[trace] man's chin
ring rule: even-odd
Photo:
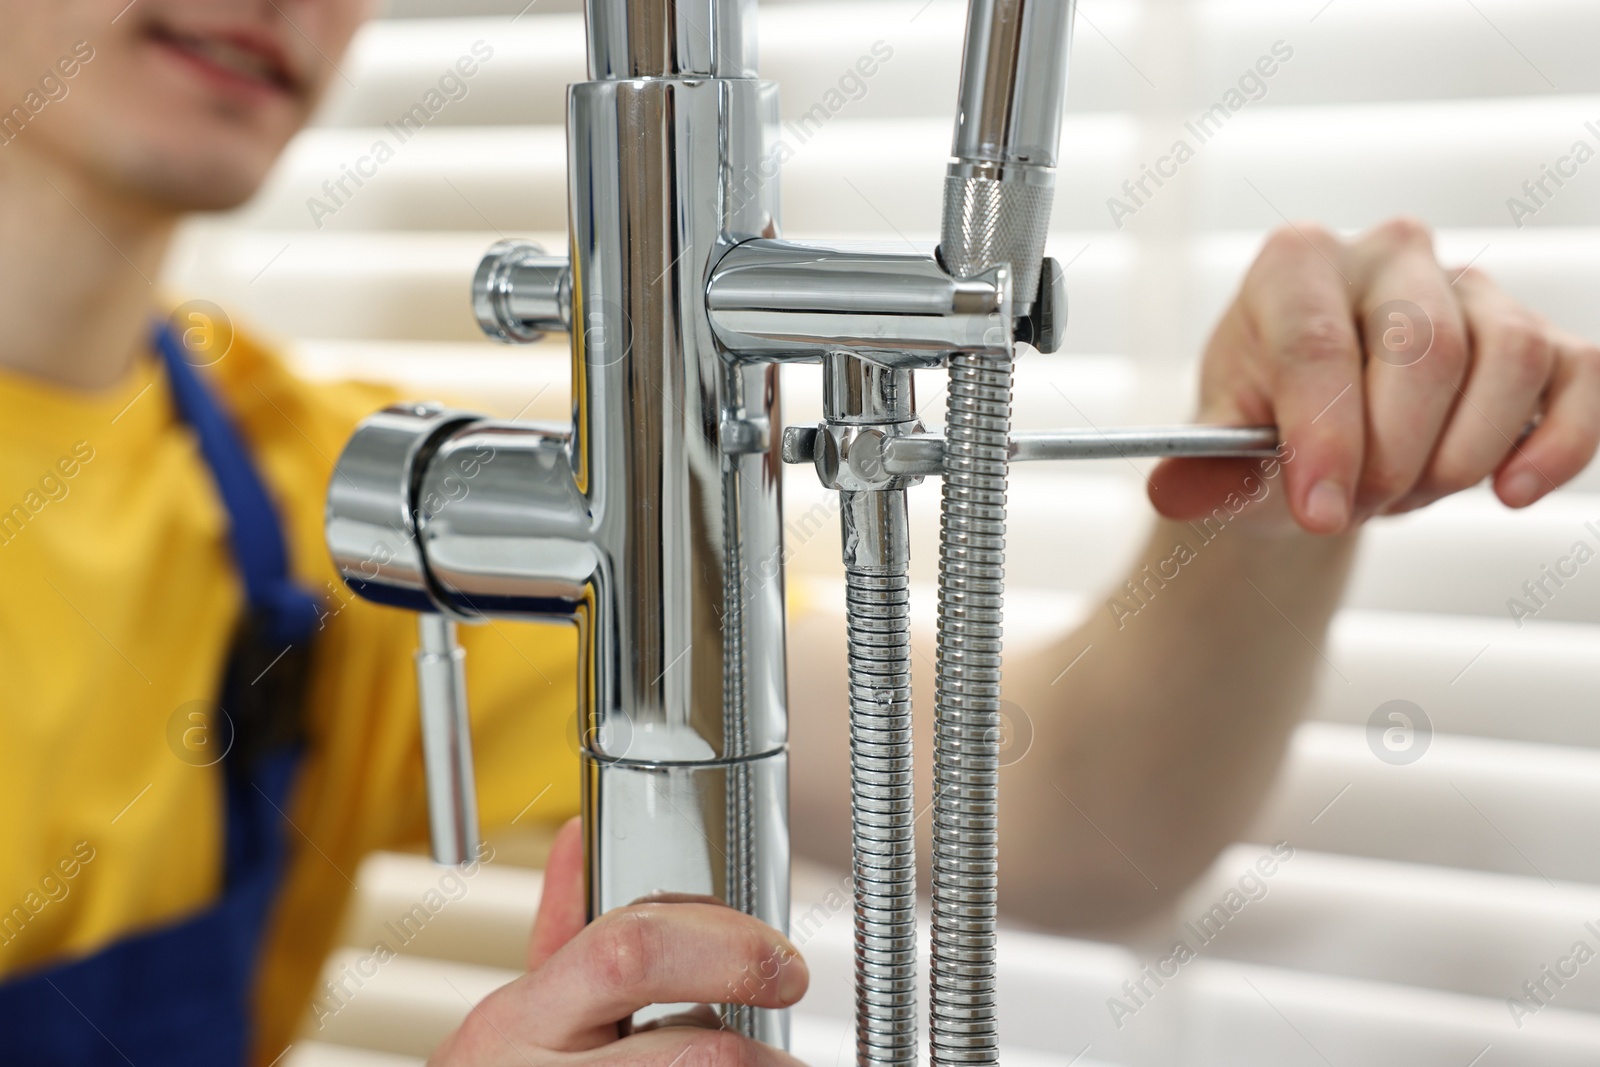
[[[238,155],[225,158],[163,158],[150,160],[141,165],[114,167],[102,174],[123,198],[159,213],[175,215],[232,210],[246,203],[258,190],[270,165],[270,157],[259,162]]]
[[[178,186],[163,186],[149,190],[151,201],[164,207],[175,214],[223,212],[241,207],[254,196],[260,185],[260,180],[253,177],[249,179],[219,180],[198,187],[191,183]]]

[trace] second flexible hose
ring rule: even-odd
[[[995,932],[998,873],[998,781],[1007,450],[1013,369],[1009,355],[956,355],[950,362],[940,546],[933,813],[930,1050],[933,1067],[998,1063]]]

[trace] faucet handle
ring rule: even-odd
[[[464,654],[456,638],[456,623],[442,614],[429,613],[419,616],[420,646],[415,656],[432,854],[435,862],[444,865],[461,865],[475,858],[480,840],[469,720],[467,713]]]
[[[451,435],[480,418],[471,413],[423,403],[395,404],[365,419],[342,452],[329,486],[324,531],[334,563],[351,589],[371,601],[420,611],[420,647],[415,656],[433,857],[442,864],[461,864],[475,857],[479,838],[463,667],[465,655],[455,640],[455,620],[446,614],[429,567],[418,526],[424,519],[423,477],[435,453]]]

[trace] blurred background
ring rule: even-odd
[[[1008,1062],[1030,1065],[1428,1065],[1479,1067],[1600,1064],[1600,804],[1600,580],[1583,567],[1519,625],[1509,605],[1580,542],[1600,550],[1600,475],[1590,472],[1525,513],[1509,514],[1481,489],[1368,529],[1350,596],[1334,624],[1315,701],[1260,821],[1189,895],[1169,930],[1125,946],[1008,932],[1002,943],[1002,1024]],[[1577,332],[1600,341],[1600,14],[1587,0],[1081,0],[1050,252],[1066,265],[1073,312],[1065,352],[1019,366],[1016,421],[1025,429],[1180,421],[1190,416],[1196,355],[1266,231],[1294,218],[1355,230],[1402,212],[1434,225],[1446,260],[1486,268],[1517,297]],[[491,241],[513,234],[565,246],[564,85],[584,77],[580,5],[553,0],[393,0],[341,62],[337,93],[248,208],[186,226],[166,282],[184,296],[209,297],[282,340],[309,375],[387,378],[417,395],[451,394],[498,413],[561,420],[568,411],[566,340],[514,351],[482,342],[467,306],[470,273]],[[963,0],[793,0],[761,6],[761,71],[780,84],[791,157],[781,179],[786,235],[933,244],[966,6]],[[513,848],[374,976],[357,975],[358,946],[330,960],[327,977],[351,991],[284,1060],[298,1066],[417,1064],[475,1001],[519,968],[540,877]],[[1035,644],[1104,605],[1101,591],[1139,546],[1149,516],[1139,467],[1117,462],[1020,470],[1013,475],[1008,647]],[[795,1014],[795,1051],[818,1066],[850,1063],[850,911],[837,872],[797,869],[795,938],[812,963],[813,991]],[[440,879],[420,856],[371,860],[344,941],[368,946]],[[791,582],[803,611],[843,611],[832,523],[814,536],[793,536]],[[493,53],[424,130],[403,139],[391,128],[478,41]],[[923,649],[931,656],[937,493],[914,493]],[[820,418],[817,368],[786,367],[788,422]],[[1183,139],[1193,151],[1174,176],[1134,198],[1125,188]],[[329,189],[382,138],[395,150],[348,196]],[[811,471],[796,470],[785,487],[791,515],[827,501]],[[1202,949],[1171,977],[1159,966],[1177,936]],[[840,81],[864,54],[881,60],[871,78]],[[925,375],[932,423],[942,421],[939,383]],[[1014,740],[1026,736],[1028,709],[1014,708]]]

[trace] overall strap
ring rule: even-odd
[[[279,516],[234,425],[187,360],[183,342],[166,322],[155,328],[154,345],[163,360],[175,406],[196,437],[230,517],[229,534],[235,562],[243,579],[250,604],[262,619],[267,640],[283,644],[300,644],[307,640],[315,628],[320,614],[318,599],[291,581],[288,571],[288,556]]]

